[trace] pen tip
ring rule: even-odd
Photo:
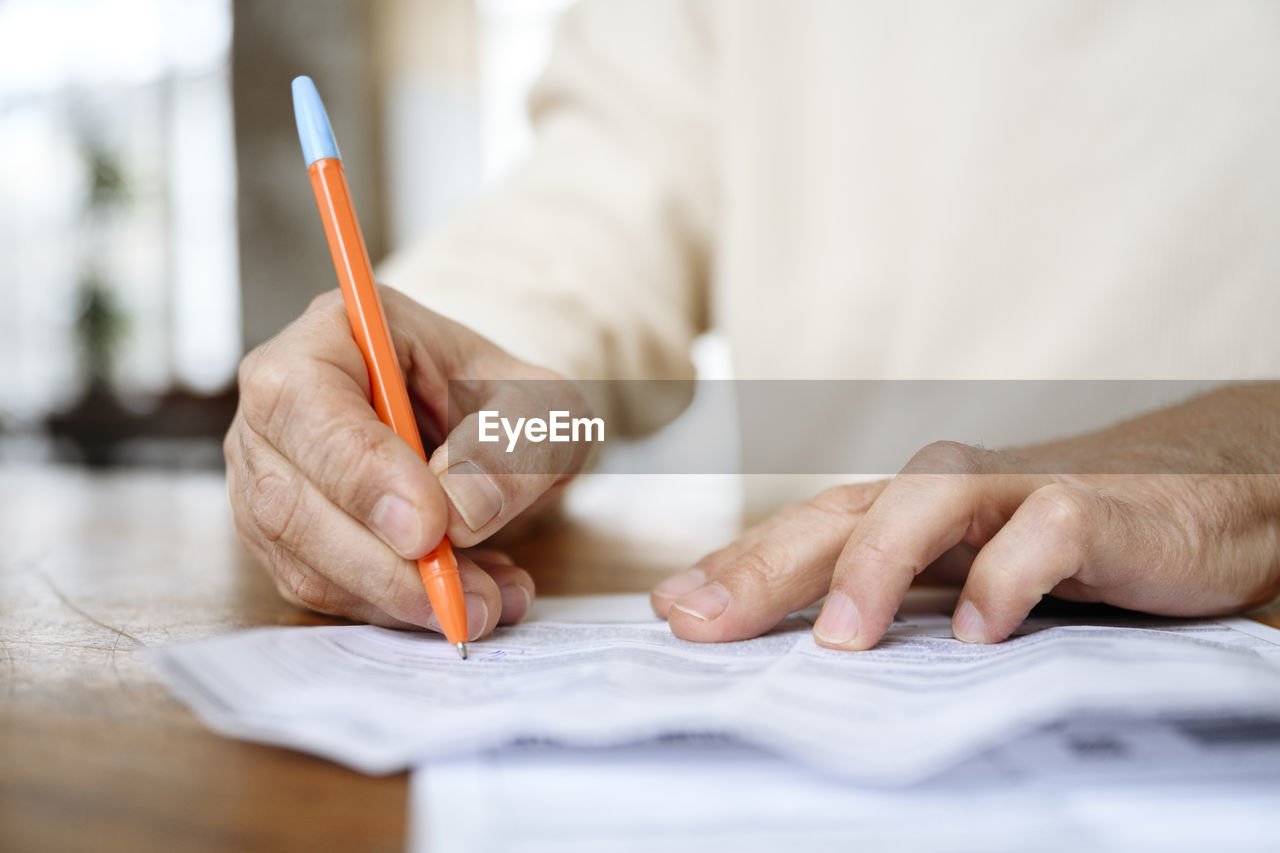
[[[465,642],[458,642],[456,646],[461,659],[467,659],[467,647]]]

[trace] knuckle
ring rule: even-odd
[[[401,301],[409,299],[398,290],[390,285],[378,282],[376,285],[380,299],[387,303],[392,303],[399,304]]]
[[[694,562],[694,569],[701,569],[708,580],[715,578],[725,569],[732,566],[739,550],[736,546],[737,542],[701,556],[698,561]]]
[[[277,567],[277,578],[287,592],[287,597],[304,607],[317,612],[328,613],[332,612],[333,604],[332,598],[333,586],[326,581],[313,575],[291,561],[286,561],[287,565]]]
[[[709,580],[724,568],[731,565],[736,550],[733,544],[707,553],[693,563],[693,568],[701,569]]]
[[[904,469],[902,473],[925,474],[975,474],[985,472],[988,467],[987,463],[990,452],[981,448],[953,441],[936,441],[927,445],[915,454]]]
[[[333,309],[342,303],[341,291],[335,288],[324,292],[314,297],[309,304],[305,313],[311,313]]]
[[[845,522],[850,515],[860,514],[868,509],[872,502],[872,495],[865,489],[855,485],[840,485],[827,488],[800,504],[804,509],[821,516],[828,516]]]
[[[234,512],[234,532],[241,546],[254,558],[254,562],[269,571],[273,568],[261,545],[237,507]]]
[[[223,440],[222,448],[225,461],[226,474],[229,494],[234,495],[242,486],[240,482],[244,459],[243,449],[244,445],[243,426],[241,417],[238,411]]]
[[[856,542],[851,550],[852,563],[860,565],[868,565],[889,567],[901,562],[901,556],[883,542],[879,536],[873,534],[862,538]],[[924,569],[923,565],[916,566],[912,565],[912,574],[918,574]]]
[[[227,472],[229,480],[234,478],[239,460],[238,452],[241,441],[240,432],[240,425],[241,419],[238,412],[224,437],[222,444],[223,455],[227,463]]]
[[[541,382],[554,383],[548,386],[549,390],[555,395],[562,395],[567,399],[582,402],[582,397],[575,384],[556,371],[539,365],[523,363],[521,365],[523,379]]]
[[[242,362],[239,372],[240,401],[241,413],[247,424],[268,427],[277,421],[290,394],[291,387],[297,383],[296,369],[287,364],[285,360],[268,354],[264,345],[247,356]]]
[[[242,357],[237,369],[237,379],[239,386],[243,389],[249,376],[255,368],[262,357],[267,347],[267,343],[263,343],[251,350]]]
[[[292,558],[284,554],[276,547],[265,548],[263,566],[267,571],[281,596],[300,606],[302,604],[293,590],[302,583],[301,577],[303,570]]]
[[[320,459],[319,478],[322,487],[341,506],[360,516],[367,515],[384,489],[394,462],[395,449],[387,435],[381,435],[373,424],[361,422],[338,427],[332,434],[321,437],[321,443],[312,449],[315,458]]]
[[[251,482],[246,495],[247,512],[253,524],[268,542],[276,543],[290,539],[301,515],[301,487],[296,478],[289,479],[273,471],[256,471],[251,474]]]
[[[402,609],[399,605],[398,595],[401,590],[399,565],[384,567],[380,582],[374,589],[374,593],[369,601],[388,613],[399,613]]]
[[[1164,516],[1171,520],[1173,529],[1181,532],[1187,553],[1204,553],[1213,543],[1221,541],[1225,532],[1246,527],[1250,518],[1265,517],[1265,505],[1251,489],[1254,485],[1249,478],[1220,477],[1162,478],[1161,487],[1157,497],[1149,502]]]
[[[275,571],[273,567],[268,567],[271,574],[271,579],[276,590],[280,597],[292,605],[300,608],[306,606],[297,597],[290,586],[279,572]]]
[[[782,555],[767,548],[755,548],[742,555],[730,566],[726,576],[735,586],[757,593],[772,592],[788,576],[788,565]]]
[[[1062,484],[1050,484],[1041,487],[1030,494],[1024,503],[1024,507],[1033,517],[1037,524],[1070,538],[1081,538],[1086,534],[1091,515],[1089,498],[1078,488]]]
[[[255,375],[273,348],[271,339],[250,350],[242,359],[238,367],[237,375],[238,383],[242,392],[247,388],[252,388],[255,380]]]

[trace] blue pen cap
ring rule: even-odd
[[[296,123],[305,161],[308,167],[318,159],[327,158],[340,159],[340,154],[323,104],[313,81],[309,76],[298,76],[292,82],[292,92]]]

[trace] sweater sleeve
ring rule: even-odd
[[[685,0],[589,0],[566,13],[559,27],[549,63],[530,97],[538,144],[527,161],[500,187],[471,206],[428,239],[393,256],[379,272],[380,280],[405,292],[423,304],[478,331],[519,358],[560,371],[573,379],[690,379],[694,374],[689,352],[693,338],[708,326],[708,274],[715,215],[711,41],[699,8]],[[691,383],[661,383],[668,393],[639,395],[626,383],[608,383],[596,400],[618,435],[650,432],[674,418],[689,402]]]

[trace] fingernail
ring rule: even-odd
[[[958,606],[953,619],[953,634],[956,639],[969,643],[985,643],[985,620],[979,611],[968,599]]]
[[[724,587],[717,583],[709,583],[682,597],[673,607],[703,621],[713,621],[725,612],[730,602],[729,592]]]
[[[388,494],[379,499],[373,510],[371,517],[371,525],[377,535],[403,556],[408,556],[416,552],[420,545],[422,536],[422,524],[419,516],[410,503],[399,496]]]
[[[653,593],[657,596],[668,599],[677,599],[691,592],[706,583],[705,571],[694,568],[672,576],[663,581],[653,589]]]
[[[848,595],[838,590],[829,594],[813,630],[815,637],[825,643],[833,645],[844,645],[850,642],[856,637],[860,623],[860,615],[856,606]]]
[[[455,464],[444,471],[439,478],[441,485],[471,531],[478,531],[499,514],[503,505],[503,497],[492,477],[469,459]]]
[[[527,613],[531,605],[532,601],[529,591],[523,586],[519,584],[512,584],[499,587],[502,609],[502,620],[513,620],[521,618]]]
[[[464,603],[467,611],[468,641],[476,640],[483,632],[488,619],[487,606],[482,597],[473,593],[466,593],[464,597]]]
[[[480,636],[487,622],[487,606],[483,598],[477,594],[471,593],[464,593],[464,604],[467,616],[467,627],[468,641],[474,640]],[[439,621],[436,615],[432,613],[424,626],[431,630],[442,631]]]

